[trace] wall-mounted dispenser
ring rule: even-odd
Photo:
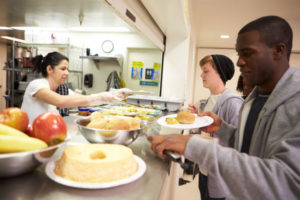
[[[85,74],[84,79],[84,86],[88,88],[91,88],[93,85],[93,74],[89,73],[90,74]]]

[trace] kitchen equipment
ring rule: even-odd
[[[26,173],[31,171],[43,163],[47,162],[57,149],[65,144],[66,143],[61,143],[56,145],[41,149],[32,151],[13,153],[8,153],[0,154],[0,178],[5,177],[11,177]]]
[[[89,142],[94,143],[108,143],[119,144],[128,145],[132,143],[135,139],[141,135],[146,127],[145,123],[141,120],[140,123],[140,129],[132,130],[110,130],[91,128],[87,128],[86,125],[90,122],[90,118],[81,118],[83,119],[78,119],[74,122],[78,125],[79,130],[81,133]],[[119,118],[124,118],[129,119],[129,117],[121,117]],[[111,116],[107,116],[105,117],[109,117]]]
[[[90,74],[85,74],[84,77],[84,86],[88,88],[91,88],[93,85],[93,74],[88,73]]]
[[[25,68],[32,68],[33,66],[32,62],[32,58],[30,57],[23,57],[22,62],[22,67]]]
[[[144,105],[152,105],[162,107],[168,108],[167,109],[172,112],[179,110],[184,102],[184,99],[177,98],[173,97],[165,97],[153,96],[137,95],[134,95],[127,97],[127,102],[139,105],[141,104]]]
[[[15,47],[15,58],[21,58],[24,56],[22,56],[24,49],[21,47]]]

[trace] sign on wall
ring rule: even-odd
[[[143,72],[143,62],[139,61],[133,61],[132,63],[131,78],[133,80],[142,80]]]

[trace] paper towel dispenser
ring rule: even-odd
[[[93,74],[89,73],[90,74],[85,74],[84,79],[84,86],[88,88],[91,88],[93,85]]]

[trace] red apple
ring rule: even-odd
[[[44,141],[49,145],[52,145],[57,144],[61,142],[65,139],[67,133],[67,129],[66,124],[63,118],[58,114],[47,112],[45,113],[41,114],[37,117],[34,120],[32,125],[33,131],[33,136],[40,139]]]
[[[29,119],[27,113],[19,108],[15,107],[12,107],[4,109],[2,113],[0,113],[0,123],[4,124],[17,129],[23,132],[25,132],[29,123]]]
[[[25,132],[28,136],[33,137],[34,137],[33,132],[33,130],[32,125],[29,124]]]

